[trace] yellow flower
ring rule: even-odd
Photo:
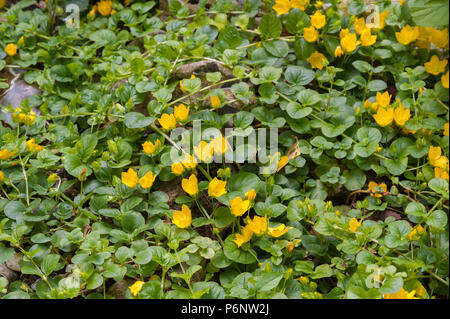
[[[219,97],[217,96],[210,96],[210,103],[212,107],[216,109],[216,108],[220,107],[221,103],[221,101]]]
[[[48,182],[50,183],[54,183],[54,182],[58,176],[56,174],[52,173],[52,175],[51,173],[47,179]]]
[[[249,190],[249,191],[245,193],[245,198],[250,201],[254,201],[254,200],[256,197],[256,193],[254,189],[253,189]]]
[[[445,136],[449,136],[449,122],[448,122],[444,124],[444,131],[443,135]]]
[[[378,92],[376,94],[376,98],[377,108],[380,107],[384,108],[388,106],[390,104],[391,96],[388,91],[386,91],[382,94]]]
[[[217,198],[227,193],[226,188],[226,181],[222,181],[218,179],[216,177],[209,182],[208,192],[209,196]]]
[[[102,0],[97,3],[97,5],[99,13],[103,16],[107,16],[110,15],[112,8],[112,1],[108,0]]]
[[[289,229],[293,228],[291,227],[287,227],[283,224],[282,224],[277,227],[274,228],[268,227],[268,232],[269,236],[274,237],[279,237],[287,233]]]
[[[241,233],[235,234],[235,239],[232,240],[233,242],[237,244],[238,247],[240,247],[245,243],[250,241],[253,235],[253,233],[249,226],[247,224],[246,226],[242,228]]]
[[[1,149],[0,152],[0,160],[6,160],[13,156],[16,152],[12,152],[8,149]]]
[[[9,56],[13,56],[16,55],[17,51],[17,46],[15,44],[11,43],[10,43],[5,47],[5,51]]]
[[[314,51],[307,60],[308,64],[309,62],[312,68],[316,68],[321,70],[324,66],[328,64],[328,61],[325,56],[317,51]]]
[[[408,45],[410,43],[415,41],[419,36],[419,28],[418,26],[412,27],[408,25],[407,25],[401,29],[400,32],[395,32],[395,35],[398,42],[404,45]]]
[[[213,143],[208,143],[202,140],[198,146],[194,146],[194,153],[202,162],[206,162],[207,163],[211,161],[213,157],[214,150],[214,146]]]
[[[312,26],[307,28],[306,26],[304,29],[304,34],[303,36],[307,42],[315,42],[318,38],[319,34],[317,30],[313,27],[315,26]]]
[[[173,217],[172,222],[178,227],[183,229],[188,227],[191,225],[192,219],[191,211],[187,205],[183,204],[182,207],[181,211],[177,210],[173,212]]]
[[[247,225],[253,233],[259,236],[260,235],[264,234],[267,230],[268,227],[267,216],[262,217],[258,216],[255,215],[253,219],[254,220],[249,219],[248,225]]]
[[[192,155],[186,153],[184,159],[180,161],[184,166],[185,168],[190,169],[195,169],[196,165],[197,167],[197,162],[196,158]]]
[[[350,34],[350,32],[348,28],[344,29],[341,29],[341,30],[339,34],[340,39],[344,38],[346,35]]]
[[[128,172],[122,172],[121,177],[123,183],[127,186],[131,188],[136,186],[138,182],[138,177],[136,172],[131,168],[129,168]]]
[[[416,297],[415,298],[416,290],[412,290],[411,292],[407,292],[404,288],[401,288],[398,292],[390,294],[384,294],[383,297],[385,299],[420,299]]]
[[[410,109],[408,108],[409,109],[404,108],[402,104],[398,98],[397,100],[399,104],[399,105],[394,111],[394,117],[395,123],[399,126],[404,126],[406,122],[410,119]]]
[[[21,36],[17,42],[17,45],[20,47],[22,47],[24,43],[24,36]]]
[[[384,183],[378,184],[372,181],[370,181],[368,185],[368,191],[370,192],[370,196],[374,196],[375,197],[380,198],[384,195],[380,194],[380,191],[378,191],[374,188],[378,187],[384,190],[383,191],[383,192],[387,192],[387,185]]]
[[[326,23],[326,17],[320,11],[316,11],[313,16],[310,17],[312,26],[316,28],[316,29],[320,29],[324,27]]]
[[[171,169],[172,173],[176,175],[180,175],[184,172],[184,168],[182,164],[178,162],[176,162],[171,165]]]
[[[36,114],[32,109],[29,113],[23,116],[23,123],[26,125],[32,125],[34,123],[36,116]]]
[[[174,108],[174,113],[175,119],[179,122],[184,122],[188,119],[190,106],[186,107],[184,104],[180,104]]]
[[[304,11],[309,4],[310,2],[310,0],[291,0],[291,6],[292,8],[296,8],[301,10]]]
[[[0,170],[0,182],[3,182],[4,180],[4,175],[3,171]]]
[[[133,296],[137,296],[139,292],[140,292],[142,288],[145,283],[142,281],[136,281],[133,285],[128,288]]]
[[[445,68],[448,62],[446,59],[442,60],[438,60],[440,59],[435,55],[433,55],[430,60],[430,61],[425,63],[424,65],[426,69],[427,72],[434,75],[437,75],[445,71]]]
[[[34,151],[39,152],[43,150],[43,147],[35,143],[35,139],[33,138],[31,138],[31,139],[25,142],[27,150],[30,151]]]
[[[441,178],[447,181],[449,181],[449,176],[448,171],[444,169],[439,167],[435,167],[434,169],[435,177],[437,178]]]
[[[345,52],[353,52],[356,48],[360,41],[357,41],[356,34],[352,33],[347,33],[345,36],[341,37],[340,42],[341,47],[342,47]]]
[[[449,44],[449,39],[448,28],[445,29],[441,31],[436,29],[432,28],[430,33],[430,37],[431,41],[435,46],[437,48],[447,48]]]
[[[371,31],[369,28],[365,28],[362,32],[360,38],[362,46],[370,46],[377,42],[376,41],[377,36],[375,35],[371,35]]]
[[[275,3],[273,7],[272,7],[277,13],[277,15],[281,15],[289,12],[291,8],[291,2],[288,0],[275,0]]]
[[[117,11],[113,9],[112,9],[110,14],[111,16],[115,14]]]
[[[420,239],[421,235],[425,232],[425,229],[419,224],[418,223],[417,227],[413,228],[407,236],[408,240],[413,241],[411,240],[416,240]]]
[[[363,220],[362,218],[358,223],[358,220],[356,218],[352,218],[350,221],[349,226],[349,230],[353,232],[354,232],[360,227]]]
[[[198,181],[197,177],[193,174],[191,174],[189,178],[189,179],[184,178],[183,180],[182,178],[182,186],[183,190],[191,196],[195,196],[198,192]]]
[[[170,114],[164,113],[158,121],[164,130],[169,131],[175,128],[176,126],[176,120],[173,114]]]
[[[440,147],[439,146],[435,147],[431,146],[430,147],[428,154],[429,160],[431,165],[435,167],[438,167],[442,169],[447,169],[448,167],[448,161],[447,157],[443,156],[441,156],[442,151]]]
[[[382,14],[376,13],[375,12],[375,17],[379,16],[379,24],[378,28],[381,29],[383,29],[385,26],[385,20],[387,16],[388,16],[390,12],[389,10],[386,10],[381,13]]]
[[[442,84],[443,87],[448,89],[449,87],[449,71],[446,72],[448,73],[446,73],[441,76],[441,80]]]
[[[124,6],[128,6],[130,3],[130,1],[128,0],[124,0]]]
[[[317,1],[315,4],[316,8],[320,8],[319,9],[323,7],[323,2],[321,1]]]
[[[340,56],[344,55],[344,53],[340,45],[338,45],[335,50],[334,52],[334,56],[337,57],[342,57]]]
[[[293,241],[289,241],[289,243],[287,247],[288,247],[288,251],[291,252],[292,252],[295,247],[295,245]]]
[[[141,187],[145,189],[150,188],[153,184],[157,176],[157,174],[153,175],[154,174],[150,171],[144,175],[144,176],[139,179],[139,183],[141,186]]]
[[[214,139],[213,139],[211,143],[212,143],[214,151],[214,153],[221,155],[225,153],[228,149],[228,143],[226,139],[220,134]]]
[[[289,159],[288,156],[282,156],[278,162],[278,164],[277,171],[278,171],[283,168],[283,167],[287,165]]]
[[[387,109],[387,110],[381,107],[379,107],[376,114],[373,115],[373,116],[375,120],[380,126],[384,127],[389,125],[392,123],[394,116],[394,109],[392,108]]]
[[[299,277],[298,279],[301,283],[305,285],[308,284],[309,280],[307,277],[303,276]]]
[[[420,48],[430,50],[431,42],[431,33],[433,32],[434,28],[430,27],[419,27],[419,35],[414,45]]]
[[[363,17],[359,18],[354,22],[354,29],[357,34],[361,35],[361,34],[365,29],[369,29],[367,28],[366,27],[365,18]]]
[[[97,9],[97,7],[98,6],[94,5],[88,14],[88,17],[92,18],[95,17]]]
[[[159,139],[157,139],[154,145],[151,141],[147,141],[142,144],[143,149],[146,154],[149,155],[151,154],[157,149],[161,146],[161,143]]]
[[[250,201],[248,200],[244,200],[239,196],[229,201],[232,214],[236,216],[241,216],[249,209],[250,205]]]

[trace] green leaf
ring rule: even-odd
[[[246,250],[243,249],[242,245],[240,249],[232,240],[233,240],[235,235],[233,234],[229,236],[225,239],[224,246],[224,253],[227,258],[238,263],[245,264],[251,264],[255,262],[256,262],[256,258],[254,257],[256,254],[253,250],[252,254],[250,251]],[[246,245],[248,244],[243,244]]]
[[[281,21],[273,14],[271,13],[272,14],[267,14],[262,17],[260,23],[258,27],[259,31],[263,34],[265,38],[277,38],[281,35],[282,27]]]
[[[366,180],[366,176],[363,171],[357,168],[350,170],[345,170],[343,173],[343,178],[344,176],[346,180],[344,184],[344,185],[349,191],[353,191],[357,190],[362,189],[365,184]]]
[[[56,267],[60,258],[59,255],[53,254],[49,254],[44,257],[40,266],[42,271],[43,271],[46,276],[50,275]]]
[[[426,215],[426,210],[424,206],[420,203],[416,202],[410,202],[407,206],[405,210],[405,213],[412,216],[422,217]]]
[[[146,127],[153,123],[155,119],[155,118],[151,117],[147,117],[141,113],[135,112],[130,112],[125,115],[124,120],[125,126],[129,128],[139,128]]]
[[[439,27],[444,26],[449,24],[449,18],[448,14],[449,10],[449,2],[441,0],[410,0],[405,4],[409,7],[412,18],[415,23],[416,24],[423,27]]]
[[[292,84],[303,86],[313,81],[315,77],[315,72],[309,69],[303,67],[291,65],[289,66],[288,66],[284,74],[287,81]]]
[[[272,41],[267,41],[269,42],[264,41],[262,42],[263,46],[268,52],[274,56],[281,58],[285,57],[288,53],[289,47],[286,41],[279,40],[276,40]]]
[[[289,102],[287,106],[286,105],[286,110],[289,116],[293,118],[294,119],[298,119],[303,118],[307,116],[312,112],[312,108],[310,107],[302,107],[299,103],[293,102]]]
[[[50,70],[50,74],[52,78],[59,82],[71,82],[73,81],[72,74],[66,65],[54,65]]]
[[[277,273],[273,272],[275,273],[263,273],[262,275],[258,276],[257,275],[256,285],[256,289],[260,291],[269,291],[275,288],[280,282],[283,277],[283,273]]]
[[[432,227],[434,227],[443,230],[447,224],[448,220],[447,214],[444,211],[440,210],[434,210],[426,220],[426,224]]]
[[[14,249],[12,248],[5,248],[7,247],[3,244],[5,243],[0,242],[0,264],[3,264],[14,256]]]

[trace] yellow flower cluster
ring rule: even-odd
[[[127,172],[122,172],[121,177],[122,182],[127,186],[131,188],[136,187],[138,183],[143,189],[151,188],[158,174],[154,174],[150,171],[140,178],[138,178],[138,176],[136,172],[131,168],[129,168]]]
[[[239,196],[229,201],[232,214],[235,216],[241,216],[247,212],[250,208],[252,203],[256,197],[256,192],[252,189],[245,193],[245,200],[244,200]]]
[[[376,97],[376,102],[371,104],[371,109],[377,112],[373,116],[378,125],[384,127],[390,125],[394,121],[398,126],[402,127],[411,118],[410,109],[405,108],[399,99],[395,100],[398,105],[395,109],[393,107],[389,107],[391,96],[386,90],[383,94],[377,92]]]
[[[181,123],[183,123],[187,121],[189,115],[189,111],[190,107],[186,107],[184,104],[180,104],[174,108],[174,113],[169,114],[165,113],[158,120],[158,121],[162,128],[166,131],[170,131],[176,127],[177,121]]]
[[[161,143],[159,139],[158,138],[154,144],[150,141],[147,141],[142,144],[143,150],[147,155],[149,155],[153,153],[160,148],[162,144]]]
[[[136,281],[133,285],[128,288],[133,296],[137,296],[139,292],[140,292],[142,288],[145,283],[142,281]]]
[[[280,15],[288,13],[292,8],[296,8],[304,11],[309,4],[310,0],[275,0],[275,4],[272,8],[277,12],[277,15]]]
[[[326,17],[320,11],[316,11],[315,14],[310,17],[311,25],[310,27],[305,27],[303,36],[306,41],[311,43],[317,41],[319,34],[318,30],[324,27],[326,23]]]
[[[413,241],[411,240],[416,240],[420,239],[421,235],[425,233],[425,229],[419,224],[418,223],[417,227],[412,228],[410,232],[407,236],[408,240]]]
[[[416,290],[412,290],[411,292],[406,291],[404,288],[401,288],[398,292],[390,294],[384,294],[383,297],[385,299],[420,299],[417,297],[415,297],[416,293]]]
[[[349,230],[353,232],[354,232],[360,227],[363,220],[363,218],[360,218],[362,219],[358,221],[356,218],[352,218],[349,223]]]
[[[13,151],[12,152],[8,149],[1,149],[0,152],[0,160],[6,160],[10,158],[11,157],[17,153]]]
[[[449,39],[448,28],[443,30],[439,30],[435,28],[429,27],[419,27],[419,34],[415,43],[415,47],[416,46],[420,48],[430,50],[432,43],[437,49],[444,48],[448,48],[449,44]]]
[[[442,151],[441,147],[437,146],[437,147],[430,146],[429,153],[428,151],[428,156],[430,163],[434,168],[435,177],[437,178],[441,178],[446,180],[449,181],[449,162],[447,157],[442,155]]]
[[[33,124],[36,118],[36,114],[32,109],[31,111],[27,113],[23,113],[21,109],[19,108],[15,108],[15,112],[13,113],[12,114],[12,120],[17,123],[22,123],[29,126]]]
[[[377,184],[376,182],[372,181],[370,181],[368,185],[368,191],[370,192],[370,196],[381,198],[383,195],[379,193],[381,192],[376,190],[377,187],[383,190],[383,193],[387,192],[387,185],[384,183]]]
[[[366,46],[370,46],[374,44],[376,42],[377,36],[371,34],[371,28],[368,27],[365,22],[365,18],[361,17],[356,20],[354,24],[354,29],[357,34],[360,35],[360,39],[361,45]],[[382,25],[384,28],[384,19],[385,17],[384,12],[380,17],[380,29]]]
[[[31,152],[34,151],[39,152],[43,150],[44,148],[38,144],[35,143],[35,139],[33,138],[31,138],[31,139],[25,142],[27,150]]]

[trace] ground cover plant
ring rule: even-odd
[[[112,0],[0,1],[0,298],[128,298],[151,299],[165,298],[414,299],[449,298],[449,189],[449,65],[448,1],[431,0],[367,1],[264,0],[172,1]],[[250,137],[265,132],[256,144]]]

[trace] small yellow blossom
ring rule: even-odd
[[[5,52],[10,56],[12,56],[16,55],[17,51],[17,47],[16,44],[13,43],[9,43],[5,48]]]
[[[362,218],[359,222],[356,218],[352,218],[350,221],[349,226],[349,230],[353,232],[354,232],[360,227],[363,220]]]
[[[176,126],[176,120],[173,114],[170,114],[164,113],[158,121],[163,129],[166,131],[169,131],[175,128]]]
[[[102,0],[97,3],[98,12],[103,16],[107,16],[111,14],[112,6],[112,1],[108,0]]]
[[[212,143],[214,151],[214,153],[221,155],[223,154],[229,149],[227,140],[220,134],[214,139],[213,139],[211,143]]]
[[[273,7],[272,7],[277,13],[277,15],[280,15],[285,14],[289,12],[291,8],[291,4],[290,0],[275,0],[275,3]]]
[[[172,222],[178,227],[183,229],[188,227],[191,225],[192,219],[191,211],[189,207],[184,204],[183,204],[181,210],[175,210],[173,213],[173,217]]]
[[[442,48],[447,48],[449,44],[449,37],[448,28],[443,29],[445,30],[440,30],[432,28],[430,34],[430,39],[437,49]]]
[[[4,175],[3,171],[0,170],[0,183],[4,181]]]
[[[182,181],[182,186],[183,190],[191,196],[193,196],[197,195],[198,191],[198,181],[197,177],[193,174],[191,174],[189,178],[189,179],[184,178]]]
[[[346,35],[344,31],[345,36],[341,37],[340,42],[340,44],[344,51],[348,53],[353,52],[356,48],[359,43],[360,45],[360,41],[357,41],[356,34],[352,33],[346,33]]]
[[[380,126],[384,127],[389,125],[392,123],[394,116],[394,109],[392,108],[387,109],[387,110],[381,107],[379,107],[376,114],[373,115],[373,116],[375,120]]]
[[[316,68],[320,70],[322,70],[324,66],[328,64],[328,61],[325,56],[317,51],[314,51],[307,60],[308,64],[309,62],[312,68]]]
[[[295,245],[293,241],[289,241],[289,243],[287,247],[289,252],[292,252],[295,247]]]
[[[136,186],[138,182],[138,177],[136,172],[131,168],[129,168],[127,172],[122,172],[121,177],[122,182],[127,186],[131,188]]]
[[[35,139],[33,138],[31,138],[31,139],[25,142],[27,150],[30,151],[34,151],[39,152],[43,150],[44,148],[38,144],[35,143]]]
[[[24,43],[24,36],[21,36],[17,42],[17,45],[20,47],[22,47]]]
[[[244,200],[239,196],[229,201],[232,214],[235,216],[242,216],[249,209],[250,205],[250,201],[248,200]]]
[[[397,101],[399,104],[399,105],[394,111],[394,117],[395,123],[399,126],[404,126],[406,122],[410,119],[410,109],[408,108],[409,109],[404,108],[402,104],[398,98]]]
[[[370,46],[376,43],[377,36],[375,35],[371,35],[371,31],[369,28],[365,28],[362,32],[360,38],[362,47],[363,46]]]
[[[88,17],[92,18],[95,17],[97,11],[97,7],[98,6],[94,5],[88,14]]]
[[[449,71],[446,72],[446,73],[441,76],[441,80],[442,84],[443,87],[448,89],[449,87]]]
[[[184,172],[184,168],[182,164],[178,162],[176,162],[171,165],[171,169],[172,173],[176,175],[180,175]]]
[[[438,56],[434,55],[433,55],[430,60],[430,61],[425,63],[424,65],[427,72],[434,75],[437,75],[445,71],[445,68],[448,62],[445,58],[444,60],[439,60]]]
[[[386,107],[390,104],[391,96],[388,91],[386,91],[383,93],[377,92],[376,97],[376,102],[379,108],[380,107],[384,108]]]
[[[242,228],[241,233],[239,233],[235,234],[235,239],[231,240],[239,247],[240,247],[245,243],[250,241],[253,235],[253,232],[247,224],[246,226]]]
[[[387,192],[387,185],[384,183],[377,184],[376,182],[370,181],[368,185],[368,191],[370,192],[370,196],[380,198],[384,195],[380,194],[381,193],[374,188],[378,187],[380,188],[384,191],[382,192]]]
[[[268,235],[272,237],[280,237],[288,232],[288,230],[292,228],[293,227],[287,227],[283,224],[282,224],[277,227],[274,228],[268,227]]]
[[[254,201],[256,197],[256,193],[254,189],[253,189],[249,190],[249,191],[245,193],[245,198],[250,201]]]
[[[431,165],[442,169],[448,169],[448,160],[446,156],[442,156],[442,151],[440,147],[439,146],[435,147],[431,146],[428,153],[428,157]]]
[[[413,290],[410,292],[407,291],[403,288],[401,288],[398,292],[390,294],[384,294],[383,297],[385,299],[418,299],[420,298],[416,297],[415,298],[416,290]]]
[[[194,146],[194,154],[203,162],[208,163],[212,160],[214,152],[214,144],[212,143],[208,143],[202,140],[198,146]]]
[[[6,160],[13,156],[17,152],[12,152],[8,149],[1,149],[0,152],[0,160]]]
[[[441,178],[447,181],[449,181],[449,175],[448,170],[439,167],[435,167],[434,169],[435,177],[437,178]]]
[[[214,95],[215,96],[210,96],[210,103],[212,107],[216,109],[220,107],[221,103],[221,101],[219,97]]]
[[[364,17],[359,17],[361,18],[356,19],[354,23],[354,28],[355,32],[359,35],[361,35],[363,31],[367,29]]]
[[[191,155],[186,153],[185,156],[181,162],[185,168],[190,169],[195,169],[195,168],[197,165],[198,164],[196,159],[195,156]]]
[[[286,166],[289,160],[288,156],[286,155],[284,156],[282,156],[278,162],[278,164],[277,171],[278,171],[284,167],[285,166]]]
[[[138,181],[142,188],[146,189],[151,187],[153,184],[157,176],[157,174],[153,175],[154,174],[150,171],[149,171],[142,177]]]
[[[344,51],[342,49],[340,45],[338,45],[335,50],[334,52],[334,56],[337,57],[342,57],[340,56],[344,55]]]
[[[419,36],[419,27],[417,26],[412,27],[408,25],[407,25],[401,29],[400,32],[395,32],[395,35],[398,42],[404,45],[407,45],[416,40]]]
[[[315,26],[310,26],[312,27],[305,27],[304,30],[304,34],[303,36],[306,41],[311,43],[316,41],[318,39],[319,35],[318,31],[313,27]]]
[[[425,231],[425,230],[419,223],[416,227],[412,228],[410,232],[407,236],[408,240],[413,241],[411,240],[416,240],[420,239],[421,235],[426,232]]]
[[[316,29],[320,29],[324,27],[326,23],[326,17],[320,11],[316,11],[310,18],[312,26],[316,28]]]
[[[151,154],[160,147],[161,147],[161,143],[159,139],[157,139],[154,145],[151,141],[147,141],[142,144],[143,149],[146,154],[149,155]]]
[[[255,215],[253,219],[249,219],[248,225],[247,226],[251,229],[254,234],[259,236],[260,235],[264,234],[267,230],[268,226],[267,216],[262,217],[258,216]]]
[[[444,131],[443,135],[445,136],[449,136],[449,122],[448,122],[444,124]]]
[[[217,198],[227,193],[226,188],[226,181],[222,181],[218,179],[216,177],[209,182],[208,192],[209,196]]]
[[[137,296],[139,292],[140,292],[142,288],[145,283],[142,281],[136,281],[133,285],[128,288],[133,296]]]
[[[189,111],[190,107],[188,106],[187,108],[184,104],[180,104],[174,108],[174,113],[175,119],[179,122],[184,122],[188,119],[189,115]]]

